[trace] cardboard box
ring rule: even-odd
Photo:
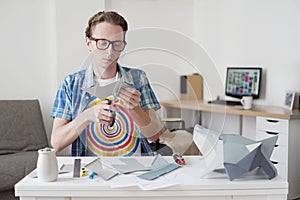
[[[202,100],[203,98],[203,79],[201,75],[199,74],[194,74],[190,75],[184,75],[180,77],[180,96],[182,100]]]

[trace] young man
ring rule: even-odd
[[[144,138],[151,142],[153,142],[157,140],[163,126],[158,117],[156,117],[155,112],[160,106],[144,72],[137,69],[132,69],[121,66],[117,63],[119,56],[126,46],[125,35],[128,28],[126,20],[116,12],[99,12],[90,18],[85,32],[86,36],[86,44],[91,54],[92,62],[89,67],[68,76],[64,79],[58,90],[51,115],[54,119],[51,139],[51,143],[54,149],[60,151],[72,143],[72,156],[97,155],[105,156],[126,155],[132,155],[150,151]],[[123,87],[120,91],[115,105],[111,105],[111,97],[108,99],[100,99],[84,91],[84,89],[93,87],[98,84],[100,91],[102,86],[113,82],[121,78],[131,87]]]

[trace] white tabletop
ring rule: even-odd
[[[187,156],[185,159],[187,164],[180,168],[166,175],[154,180],[154,182],[149,181],[150,186],[153,183],[170,185],[171,186],[153,190],[143,190],[136,186],[112,188],[115,180],[126,181],[126,177],[131,182],[134,175],[119,175],[109,181],[105,181],[100,178],[91,181],[88,176],[77,178],[73,178],[71,173],[63,174],[59,174],[57,181],[51,182],[42,182],[35,178],[27,176],[15,185],[15,192],[16,196],[46,196],[50,197],[59,196],[67,196],[96,197],[100,196],[104,198],[127,196],[137,197],[172,196],[176,197],[199,196],[254,195],[274,195],[278,194],[286,196],[288,192],[288,183],[280,177],[276,177],[269,181],[265,176],[259,175],[247,174],[231,182],[225,173],[214,172],[203,178],[200,177],[201,173],[201,161],[198,156]],[[63,164],[73,164],[75,157],[58,157],[59,167]],[[149,165],[153,161],[154,157],[135,157],[137,160],[145,165]],[[101,158],[104,163],[112,163],[119,162],[117,157]],[[92,157],[81,157],[83,164],[87,164],[96,158]],[[173,161],[171,157],[165,157],[169,162]]]

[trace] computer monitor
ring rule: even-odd
[[[255,99],[258,99],[260,94],[262,68],[256,67],[229,67],[227,68],[226,81],[225,94],[231,97],[240,98],[240,99],[244,96],[252,96],[254,100]]]

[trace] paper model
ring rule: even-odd
[[[240,176],[257,168],[261,168],[270,179],[274,178],[277,174],[277,171],[273,164],[270,160],[271,155],[276,143],[278,136],[274,136],[263,140],[258,141],[254,141],[246,138],[239,135],[229,134],[223,134],[217,139],[217,133],[200,126],[196,125],[197,127],[194,128],[194,140],[200,151],[202,152],[201,148],[203,148],[203,152],[206,152],[204,159],[208,158],[210,153],[216,153],[218,145],[223,144],[223,155],[216,155],[218,157],[217,161],[223,160],[224,167],[230,180],[234,180]],[[208,173],[217,168],[216,166],[221,163],[216,163],[210,162],[207,172]],[[209,144],[214,146],[209,147],[204,141],[209,141]],[[200,142],[199,140],[205,140]]]
[[[220,136],[220,139],[223,140],[224,148],[224,166],[228,175],[230,180],[232,180],[247,172],[249,172],[258,167],[260,167],[267,175],[269,179],[273,178],[277,175],[277,171],[275,167],[270,160],[270,157],[275,146],[278,136],[274,136],[270,138],[256,142],[238,135],[224,135],[226,134]]]
[[[202,162],[201,163],[200,177],[203,177],[214,170],[222,165],[223,165],[224,159],[223,160],[224,155],[223,150],[223,141],[219,140],[219,136],[217,132],[207,129],[199,125],[194,126],[193,136],[193,140],[196,145],[200,151],[202,155],[200,158]]]

